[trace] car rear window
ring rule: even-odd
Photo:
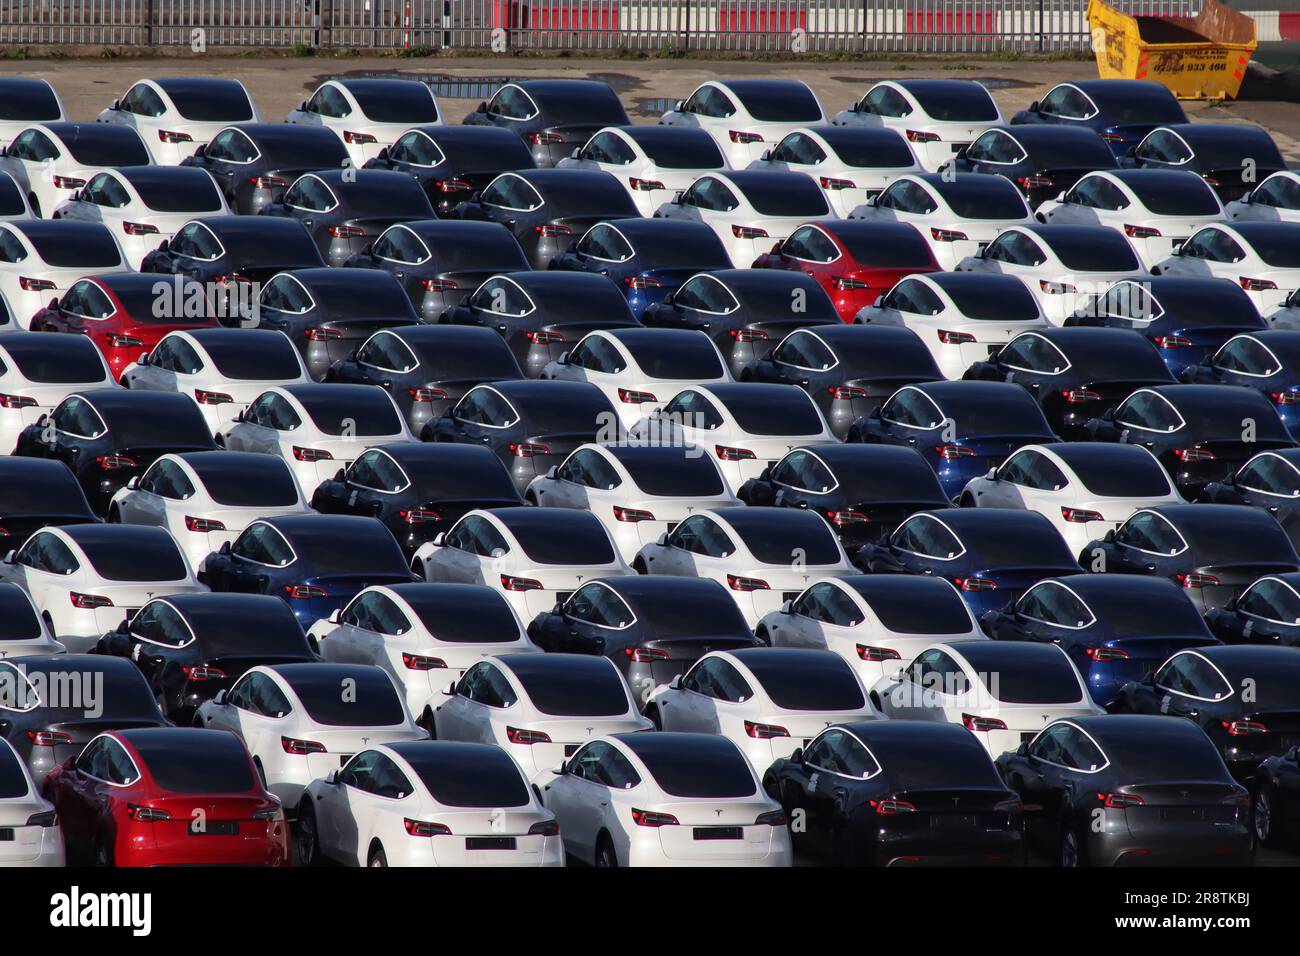
[[[936,788],[1004,787],[986,751],[972,737],[969,741],[947,738],[941,743],[925,734],[914,740],[896,738],[885,743],[877,740],[867,741],[882,768],[900,790]]]
[[[972,627],[970,615],[964,603],[955,591],[948,593],[927,590],[922,599],[906,589],[883,589],[870,595],[867,603],[885,628],[892,632],[903,634],[934,635],[945,634],[970,634]]]
[[[253,112],[247,93],[237,85],[229,83],[204,83],[189,87],[180,88],[171,85],[166,91],[178,111],[184,118],[195,121],[231,123],[253,120]]]
[[[407,718],[404,706],[387,674],[377,668],[355,667],[337,668],[309,664],[294,666],[294,671],[285,677],[311,719],[320,724],[332,726],[391,726],[404,723]],[[351,693],[342,693],[344,681],[349,681],[348,687]]]
[[[89,167],[120,167],[149,165],[151,161],[143,141],[137,136],[78,134],[62,136],[62,141],[78,165]],[[115,130],[127,127],[108,127]]]
[[[485,589],[452,587],[434,594],[424,591],[403,591],[399,592],[423,624],[437,640],[454,643],[507,643],[519,640],[519,625],[509,605],[496,592]]]
[[[55,349],[42,342],[26,343],[7,343],[6,348],[9,357],[23,377],[33,382],[52,384],[92,383],[103,382],[107,376],[100,354],[87,339],[75,345],[71,342],[60,343],[62,347]]]
[[[130,582],[181,580],[187,576],[186,564],[180,550],[173,541],[162,539],[143,539],[124,542],[110,539],[88,541],[83,539],[79,544],[97,573],[108,580]]]
[[[402,82],[372,87],[357,85],[348,86],[348,90],[360,106],[366,117],[377,122],[408,123],[412,125],[435,123],[439,120],[439,114],[429,87]]]
[[[27,514],[68,516],[88,514],[88,503],[75,478],[68,469],[61,469],[60,474],[38,473],[29,478],[10,476],[0,485],[0,516],[19,516]]]
[[[1007,401],[1007,395],[987,396],[976,396],[963,394],[960,398],[944,403],[940,409],[958,425],[958,435],[962,437],[1025,436],[1050,436],[1050,429],[1037,404],[1031,399],[1027,401]]]
[[[1277,268],[1300,268],[1300,242],[1297,242],[1294,234],[1287,234],[1278,229],[1278,234],[1267,234],[1262,236],[1255,234],[1250,235],[1250,246],[1266,265]]]
[[[47,666],[27,664],[25,672],[0,660],[0,705],[21,711],[38,705],[44,708],[43,716],[50,722],[65,720],[86,720],[87,709],[97,703],[102,706],[102,719],[128,719],[145,723],[160,723],[162,717],[149,684],[134,665],[124,668],[115,665],[119,662],[131,663],[122,659],[111,659],[105,664],[97,663],[85,667],[59,662],[57,658]],[[94,687],[95,701],[89,701],[76,688]]]
[[[359,436],[387,436],[400,433],[402,429],[400,417],[385,394],[366,395],[363,400],[359,400],[359,394],[346,389],[347,394],[337,395],[316,393],[302,403],[314,424],[326,435],[340,436],[345,434]]]
[[[225,342],[219,343],[204,341],[203,345],[217,370],[223,377],[242,380],[271,381],[288,381],[300,378],[302,371],[294,346],[288,341],[269,343],[266,339],[258,339],[252,343]]]
[[[697,636],[735,636],[749,638],[751,634],[737,605],[720,585],[715,600],[702,600],[697,594],[685,601],[659,601],[651,600],[638,602],[635,609],[638,617],[645,623],[647,633],[678,638]]]
[[[173,743],[136,745],[149,772],[162,789],[178,793],[222,794],[247,792],[254,788],[254,779],[249,757],[239,739],[226,735],[213,733],[213,739],[205,741],[202,747],[194,748],[192,737],[183,744],[178,741]]]
[[[540,435],[551,434],[565,434],[594,435],[603,416],[613,416],[612,408],[603,395],[596,390],[589,394],[584,390],[558,390],[544,392],[544,399],[527,403],[519,402],[507,394],[508,401],[523,415],[526,430],[531,430]]]
[[[215,465],[203,464],[195,467],[206,489],[217,504],[233,507],[288,507],[299,503],[298,487],[289,469],[278,458],[272,463],[250,462],[246,460]]]
[[[1159,215],[1220,217],[1222,211],[1214,193],[1204,181],[1194,175],[1185,176],[1176,173],[1169,176],[1158,175],[1148,179],[1135,176],[1126,182],[1129,187],[1149,210]]]
[[[439,749],[413,754],[411,748],[402,748],[403,755],[436,801],[445,806],[479,808],[518,807],[531,803],[528,788],[518,768],[506,753],[488,758],[475,753],[470,764],[454,749],[447,751]]]
[[[752,772],[746,760],[734,746],[727,747],[675,747],[670,750],[662,747],[638,748],[635,751],[661,789],[673,796],[693,798],[731,799],[751,796],[756,792]]]
[[[576,520],[560,522],[534,522],[526,521],[510,521],[508,527],[529,559],[539,564],[576,566],[608,564],[616,559],[608,534],[598,520]]]
[[[706,337],[668,335],[644,340],[639,337],[625,344],[634,359],[647,376],[656,379],[677,379],[697,382],[722,377],[725,372],[717,350]]]
[[[553,716],[611,717],[625,715],[630,707],[625,686],[618,674],[606,668],[576,667],[548,667],[543,669],[517,668],[514,672],[534,706],[542,713]]]
[[[26,796],[29,791],[29,785],[21,764],[11,749],[6,746],[0,748],[0,799],[13,799]]]
[[[775,184],[747,185],[743,190],[744,196],[760,216],[783,217],[796,217],[813,219],[830,215],[825,195],[812,179],[791,174],[787,183]]]
[[[916,160],[905,140],[899,135],[873,137],[866,141],[859,140],[850,133],[840,136],[825,133],[825,138],[839,159],[847,166],[858,168],[896,168],[913,166]]]
[[[782,84],[769,87],[743,87],[732,91],[754,119],[765,122],[815,123],[822,120],[822,111],[812,91],[801,85],[788,85]]]
[[[1227,774],[1221,758],[1213,744],[1207,739],[1199,735],[1164,733],[1155,737],[1145,734],[1137,733],[1121,737],[1116,734],[1108,735],[1103,745],[1106,754],[1114,765],[1122,769],[1126,780],[1135,784],[1146,783],[1166,783],[1171,780],[1186,781],[1226,780]]]
[[[788,566],[798,557],[807,565],[825,565],[838,563],[841,559],[835,535],[821,519],[815,521],[793,520],[808,517],[807,513],[796,510],[788,514],[775,510],[767,514],[748,514],[743,510],[729,509],[725,517],[747,547],[759,561],[768,564]]]
[[[1045,568],[1078,569],[1074,558],[1061,536],[1048,526],[1035,522],[1032,526],[994,531],[985,527],[974,533],[968,531],[961,535],[966,546],[987,568],[994,569],[1001,567],[1028,568],[1037,566]]]
[[[820,434],[825,428],[825,423],[817,409],[806,393],[797,390],[783,393],[758,388],[753,394],[736,391],[728,392],[724,401],[725,407],[743,430],[754,435],[773,436],[777,435],[804,436]]]
[[[725,162],[717,144],[706,134],[701,136],[659,137],[652,134],[644,137],[634,137],[641,148],[656,166],[665,169],[713,169],[724,168]]]
[[[1126,455],[1122,462],[1108,461],[1101,457],[1068,458],[1067,462],[1089,492],[1103,496],[1143,498],[1160,497],[1172,493],[1170,479],[1162,466],[1153,458]]]
[[[165,403],[151,403],[145,408],[111,409],[96,408],[105,419],[120,449],[181,447],[208,448],[213,446],[212,435],[197,405],[169,401]]]
[[[945,86],[941,89],[922,85],[908,86],[908,90],[929,116],[937,120],[947,121],[989,122],[998,120],[998,111],[986,88],[976,83],[964,84]]]
[[[702,453],[693,455],[683,449],[679,454],[667,455],[660,449],[654,449],[654,454],[639,454],[634,450],[614,452],[639,489],[650,495],[670,497],[704,497],[722,494],[724,487],[717,467]]]
[[[1008,322],[1031,321],[1039,316],[1039,309],[1033,294],[1021,283],[971,283],[946,284],[942,287],[963,315],[971,319]]]
[[[0,642],[8,640],[26,640],[40,637],[41,633],[40,624],[33,607],[25,592],[13,584],[0,585]]]
[[[186,177],[184,181],[166,181],[159,178],[140,178],[131,182],[146,206],[155,211],[192,213],[215,212],[222,209],[221,196],[215,184],[210,179],[205,183],[198,182],[197,178]]]
[[[1157,595],[1146,589],[1129,591],[1117,590],[1095,594],[1083,593],[1084,600],[1092,611],[1116,637],[1197,636],[1208,637],[1203,619],[1193,604],[1172,593],[1165,595]]]
[[[38,255],[50,266],[58,268],[78,268],[92,270],[116,268],[122,264],[121,253],[108,230],[80,231],[76,237],[56,233],[36,235],[28,234],[28,238]]]
[[[1109,229],[1089,230],[1085,232],[1065,234],[1048,234],[1044,242],[1066,267],[1072,270],[1106,272],[1123,272],[1140,268],[1140,264],[1132,247],[1122,234]]]
[[[831,229],[838,239],[848,250],[851,256],[863,265],[870,267],[906,268],[921,270],[933,268],[934,260],[929,246],[918,230],[889,230],[887,242],[881,241],[881,236],[873,230],[864,235],[849,229],[838,231]]]
[[[994,176],[976,176],[958,177],[951,182],[931,183],[957,216],[964,219],[985,220],[1022,220],[1030,214],[1024,199],[1015,186],[1007,180]]]
[[[56,121],[60,119],[59,105],[53,90],[44,84],[30,83],[20,92],[6,91],[6,95],[0,98],[0,120],[29,123]]]
[[[308,529],[300,525],[294,527],[289,535],[293,549],[319,575],[399,574],[404,569],[405,563],[400,549],[384,527],[372,527],[366,536],[359,535],[357,527],[352,525],[341,529],[332,522],[326,522],[326,526],[314,525]]]
[[[976,642],[961,648],[964,656],[995,698],[1003,703],[1032,704],[1065,704],[1078,702],[1086,696],[1073,667],[1064,654],[1050,653],[1052,648],[1033,644],[1026,648],[984,647],[985,644],[995,645],[1001,642]]]
[[[832,711],[853,710],[862,707],[865,702],[860,685],[847,662],[838,656],[825,656],[821,653],[764,655],[760,653],[746,655],[744,661],[775,705],[787,710]]]

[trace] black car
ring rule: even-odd
[[[191,396],[173,392],[104,389],[74,393],[20,434],[14,455],[59,460],[72,470],[96,514],[105,513],[114,494],[132,479],[139,477],[160,454],[217,449],[211,431]]]
[[[227,127],[216,134],[211,141],[181,163],[207,169],[222,189],[232,209],[241,214],[255,214],[268,204],[279,201],[292,183],[304,173],[319,170],[336,170],[352,164],[343,141],[333,129],[322,126],[287,124],[258,123]]]
[[[796,329],[742,373],[741,380],[799,385],[809,393],[829,423],[832,433],[843,440],[853,422],[869,414],[904,384],[941,381],[944,377],[932,354],[915,331],[902,327],[862,324]]]
[[[792,818],[797,812],[806,822],[805,841],[816,853],[843,865],[1023,865],[1025,856],[1022,833],[1023,803],[1001,780],[987,752],[971,732],[960,725],[925,721],[885,720],[833,725],[786,759],[776,760],[764,776],[764,787]]]
[[[882,445],[846,444],[796,448],[739,488],[738,497],[748,505],[810,509],[832,524],[846,552],[882,540],[905,518],[918,511],[950,507],[950,502],[931,467],[915,449]]]
[[[497,274],[528,270],[530,264],[512,233],[499,223],[450,220],[417,220],[392,226],[377,238],[367,249],[346,261],[343,266],[386,270],[401,283],[424,322],[433,323],[486,280]]]
[[[505,83],[487,102],[483,102],[463,121],[466,125],[500,127],[512,131],[529,145],[535,165],[548,168],[567,156],[602,127],[628,125],[630,120],[618,96],[609,85],[599,81],[547,79]]]
[[[1205,356],[1199,365],[1189,365],[1180,375],[1181,380],[1188,383],[1237,385],[1253,388],[1265,395],[1277,406],[1278,413],[1293,436],[1300,432],[1300,330],[1274,328],[1261,331],[1243,330],[1235,334],[1214,352]]]
[[[1126,684],[1109,710],[1115,714],[1165,714],[1193,721],[1215,745],[1234,777],[1248,781],[1265,758],[1289,752],[1300,736],[1300,654],[1292,647],[1219,645],[1179,651],[1144,680]]]
[[[336,361],[325,377],[325,381],[377,385],[386,389],[404,415],[413,434],[418,434],[426,423],[441,416],[471,388],[481,383],[520,379],[524,377],[509,347],[498,333],[486,328],[420,324],[378,330],[349,357]]]
[[[535,477],[547,474],[552,466],[557,466],[580,445],[600,439],[608,441],[617,438],[618,416],[610,402],[596,385],[578,382],[520,380],[476,386],[441,417],[427,424],[420,435],[423,441],[468,443],[487,446],[504,462],[521,494]]]
[[[1209,482],[1228,480],[1246,460],[1261,451],[1293,447],[1294,443],[1274,404],[1255,390],[1236,386],[1178,384],[1139,389],[1113,410],[1087,422],[1086,431],[1092,440],[1139,444],[1151,451],[1171,475],[1183,496],[1193,499]]]
[[[99,520],[92,509],[80,482],[64,462],[8,455],[0,457],[0,540],[16,544],[23,542],[35,531],[42,527],[95,522]]]
[[[1054,432],[1067,439],[1087,438],[1086,422],[1112,410],[1136,389],[1175,383],[1156,346],[1144,336],[1128,328],[1045,328],[1019,334],[987,361],[974,363],[963,375],[963,379],[1013,382],[1022,386],[1037,400]]]
[[[524,504],[509,473],[491,449],[470,444],[420,443],[400,443],[370,448],[357,457],[351,465],[320,485],[312,497],[312,507],[323,514],[349,514],[376,517],[387,526],[409,559],[421,544],[448,530],[465,512],[478,508],[497,508]]]
[[[551,613],[540,614],[528,626],[528,636],[544,651],[602,655],[612,659],[638,698],[643,701],[651,690],[686,672],[696,660],[709,651],[757,647],[757,643],[734,599],[719,582],[700,578],[637,575],[607,578],[585,583]]]
[[[1199,122],[1163,125],[1155,129],[1129,151],[1124,163],[1141,168],[1168,168],[1189,170],[1203,177],[1225,204],[1240,198],[1273,173],[1288,167],[1273,138],[1261,127],[1246,124]]]
[[[612,329],[639,325],[619,287],[606,276],[581,273],[551,272],[520,272],[497,275],[484,282],[460,305],[452,307],[441,317],[441,321],[462,325],[477,325],[496,330],[506,341],[524,373],[531,378],[539,377],[546,365],[558,359],[588,333],[597,329]]]
[[[531,150],[512,129],[478,126],[435,125],[415,127],[402,134],[393,145],[382,150],[377,158],[369,160],[363,168],[400,171],[414,177],[423,189],[439,216],[449,215],[457,205],[488,185],[500,173],[536,167]]]
[[[217,593],[187,593],[154,600],[99,640],[94,653],[132,659],[141,670],[167,718],[180,725],[188,725],[199,705],[232,686],[246,670],[257,665],[315,661],[319,659],[287,604],[270,595]]]
[[[395,223],[436,218],[433,208],[420,185],[406,174],[379,170],[338,169],[307,173],[295,180],[281,200],[264,205],[259,211],[261,215],[291,218],[301,222],[313,239],[325,261],[332,266],[340,266],[355,254],[363,251],[374,239]]]
[[[1277,521],[1300,550],[1300,448],[1280,448],[1259,453],[1246,461],[1232,476],[1221,482],[1211,482],[1203,488],[1197,500],[1217,504],[1248,505],[1265,511]]]
[[[1205,616],[1206,623],[1215,636],[1226,644],[1255,644],[1300,647],[1300,573],[1285,572],[1266,575],[1253,583],[1238,597],[1229,601],[1224,607],[1212,609]]]
[[[1107,143],[1093,130],[1081,127],[1019,125],[989,129],[957,153],[952,162],[952,169],[959,173],[979,173],[1001,175],[1017,184],[1032,208],[1068,189],[1083,175],[1094,170],[1117,168],[1117,162]]]
[[[1267,846],[1276,846],[1293,836],[1300,827],[1300,746],[1295,746],[1283,755],[1266,758],[1256,772],[1252,818],[1254,833],[1258,842]]]
[[[1141,509],[1103,539],[1088,543],[1080,557],[1081,562],[1103,572],[1159,575],[1179,584],[1203,613],[1226,604],[1262,575],[1300,571],[1300,556],[1281,526],[1264,510],[1237,505],[1171,505]]]
[[[312,378],[319,382],[326,378],[334,363],[351,358],[359,347],[377,332],[416,324],[419,319],[397,279],[379,270],[348,270],[320,267],[276,274],[263,286],[258,305],[258,327],[285,333],[298,349]]]
[[[1125,80],[1113,78],[1064,82],[1056,85],[1027,108],[1014,114],[1010,121],[1012,125],[1045,124],[1087,128],[1097,133],[1117,157],[1123,156],[1158,125],[1188,123],[1187,116],[1169,88],[1160,83],[1147,80]]]
[[[778,270],[733,269],[695,275],[665,299],[648,307],[641,318],[646,326],[702,330],[711,337],[728,363],[733,377],[742,378],[745,371],[795,329],[844,325],[827,293],[813,277],[801,272]]]
[[[140,670],[128,660],[91,654],[60,654],[17,657],[0,661],[0,734],[11,744],[30,771],[39,788],[50,770],[79,754],[88,742],[106,730],[169,726]]]
[[[1144,865],[1168,866],[1249,865],[1253,852],[1249,821],[1250,793],[1233,779],[1213,745],[1205,736],[1175,717],[1157,716],[1096,716],[1057,720],[1020,748],[997,759],[997,770],[1025,804],[1038,809],[1025,817],[1030,841],[1047,851],[1059,866]]]

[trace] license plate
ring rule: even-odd
[[[576,753],[580,745],[576,744],[566,744],[564,750],[565,756],[566,758],[571,757]]]
[[[188,827],[188,834],[194,836],[233,836],[238,834],[238,821],[212,821],[202,822],[198,820],[193,820]]]
[[[729,826],[727,827],[698,827],[693,829],[693,839],[698,840],[738,840],[743,839],[743,829],[738,826]]]
[[[465,850],[516,850],[516,837],[467,837],[465,841]]]
[[[977,818],[975,814],[932,814],[931,819],[931,827],[936,828],[962,827],[969,828],[976,828]]]
[[[340,768],[346,765],[348,761],[352,758],[353,754],[345,754],[339,756],[339,764]]]
[[[1204,819],[1204,809],[1200,807],[1167,807],[1161,809],[1161,820],[1169,822],[1189,822],[1200,821]]]

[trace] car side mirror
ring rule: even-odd
[[[7,565],[12,565],[16,563],[16,550],[9,550],[6,554],[2,562]]]
[[[797,747],[791,754],[790,759],[792,763],[798,764],[802,764],[804,759],[804,751],[802,747]]]
[[[139,476],[134,476],[127,482],[127,489],[133,491],[138,489],[139,485]]]
[[[54,297],[49,301],[48,308],[51,310],[55,310],[59,309],[60,305],[60,300],[58,297]]]
[[[1102,417],[1104,421],[1110,422],[1114,420],[1114,408],[1109,408],[1104,412]]]
[[[675,191],[672,201],[671,199],[671,204],[676,205],[680,205],[682,201],[683,195],[683,191]]]
[[[557,359],[557,364],[564,366],[567,366],[569,363],[569,357],[570,353],[568,351],[564,351]]]
[[[1131,158],[1136,158],[1137,147],[1132,145],[1126,152],[1126,157]]]
[[[678,674],[673,677],[668,685],[671,690],[680,690],[682,686],[682,675]]]
[[[303,99],[297,106],[297,111],[301,111],[305,112],[307,109],[307,101]]]
[[[381,149],[377,155],[377,158],[381,161],[387,161],[389,158],[389,148],[386,146]]]
[[[439,532],[432,541],[433,547],[443,547],[445,544],[445,540],[446,536],[444,532]]]
[[[567,774],[567,763],[562,763],[553,769],[553,773],[558,776],[562,776]]]
[[[1113,543],[1115,538],[1115,530],[1110,528],[1106,533],[1103,539],[1104,543]]]
[[[661,534],[658,538],[656,543],[660,546],[667,546],[668,539],[668,535],[666,532]]]
[[[241,423],[245,421],[245,410],[241,410],[236,413],[233,419],[234,423]]]
[[[761,156],[761,161],[769,161],[771,158],[772,149],[765,149]]]
[[[574,147],[569,157],[576,160],[580,158],[580,148]]]
[[[556,479],[558,475],[558,466],[553,465],[547,470],[546,477],[549,479]]]
[[[787,600],[782,605],[780,609],[780,613],[788,615],[792,613],[792,609],[793,601]]]
[[[121,104],[119,99],[115,99],[110,103],[109,110],[112,111],[119,111],[121,108]]]
[[[874,207],[878,205],[878,201],[879,193],[875,193],[867,197],[865,204],[869,206]]]
[[[1171,250],[1171,254],[1174,256],[1182,256],[1183,241],[1172,243]]]
[[[878,308],[882,308],[884,300],[884,294],[879,294],[875,299],[873,303],[873,307]]]
[[[480,102],[475,110],[476,113],[485,114],[487,111],[487,106],[486,102]]]
[[[685,101],[680,99],[675,102],[674,106],[673,111],[678,112],[685,112]]]
[[[997,471],[996,467],[989,469],[985,476],[986,480],[993,481],[997,481]]]
[[[229,555],[231,552],[231,545],[229,541],[224,541],[221,546],[218,553],[222,555]]]
[[[345,479],[345,475],[346,473],[344,468],[339,468],[335,473],[332,480],[339,482],[343,482]]]
[[[217,692],[213,699],[213,703],[217,705],[223,705],[226,703],[227,691],[223,689]]]
[[[1245,204],[1249,204],[1253,201],[1252,199],[1254,190],[1253,189],[1243,194],[1239,201]]]
[[[1060,202],[1064,202],[1066,197],[1066,192],[1063,190],[1059,192],[1055,198],[1055,201]]]
[[[1016,752],[1017,756],[1028,757],[1028,742],[1022,742],[1017,748]]]
[[[341,608],[333,609],[328,617],[328,622],[336,624],[340,622],[342,612]]]

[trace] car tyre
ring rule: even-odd
[[[316,816],[309,796],[305,796],[298,807],[295,840],[295,848],[298,866],[313,867],[320,866],[322,862],[319,842]]]
[[[370,851],[368,858],[367,866],[371,868],[387,868],[388,864],[385,852],[381,844],[376,844]]]
[[[1057,863],[1061,868],[1076,868],[1084,866],[1084,850],[1081,838],[1077,828],[1067,825],[1062,828],[1058,842]]]
[[[597,841],[594,864],[596,868],[617,868],[619,865],[616,851],[611,838],[607,833],[602,833]]]
[[[1270,784],[1264,783],[1259,788],[1252,803],[1251,818],[1252,831],[1256,841],[1262,845],[1272,847],[1279,845],[1282,841],[1284,833],[1277,810],[1276,792]]]

